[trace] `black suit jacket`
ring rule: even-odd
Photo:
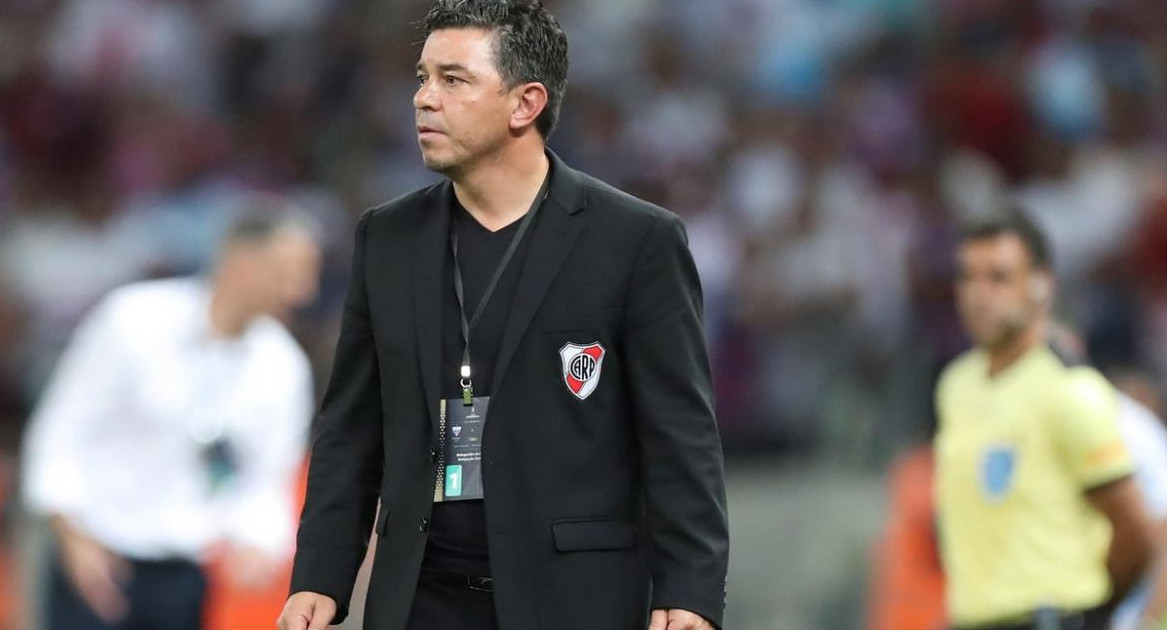
[[[711,379],[701,322],[702,292],[679,218],[569,168],[552,154],[551,191],[527,237],[532,239],[500,346],[483,449],[485,509],[497,615],[506,630],[645,630],[649,608],[685,608],[721,625],[728,556],[728,536],[721,447],[713,411]],[[442,268],[448,245],[450,182],[441,183],[364,212],[358,224],[351,278],[333,370],[314,431],[307,497],[300,521],[291,591],[313,591],[333,597],[340,609],[334,623],[342,621],[372,528],[378,537],[365,613],[365,629],[402,630],[406,624],[424,552],[436,476]],[[582,401],[568,389],[559,350],[567,343],[605,348],[598,386]]]

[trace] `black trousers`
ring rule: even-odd
[[[472,588],[465,578],[427,573],[421,573],[406,630],[498,630],[493,593],[479,588]]]
[[[1100,606],[1095,608],[1077,613],[1064,613],[1059,630],[1108,630],[1113,610],[1112,606]],[[980,628],[977,630],[1044,630],[1034,623],[1020,624],[994,625]],[[960,630],[958,627],[952,630]]]
[[[108,624],[95,615],[78,593],[64,571],[59,558],[55,558],[52,563],[44,610],[44,629],[49,630],[201,630],[207,582],[205,574],[197,564],[183,560],[157,561],[130,560],[134,576],[124,591],[130,605],[126,619],[115,625]]]

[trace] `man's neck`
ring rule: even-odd
[[[1043,321],[1037,321],[1027,329],[1009,342],[995,348],[987,349],[989,357],[989,374],[990,378],[996,377],[1014,364],[1029,352],[1047,341],[1047,324]]]
[[[472,171],[453,179],[454,190],[459,202],[477,221],[490,231],[496,231],[512,223],[527,212],[532,205],[548,173],[550,162],[545,152],[540,149],[537,153],[533,150],[513,151],[507,155],[499,155],[487,160]]]
[[[233,339],[241,336],[256,314],[253,310],[245,306],[244,302],[234,297],[234,292],[228,284],[220,279],[216,279],[211,285],[210,315],[210,326],[213,337],[224,339]]]

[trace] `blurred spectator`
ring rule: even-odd
[[[1145,385],[1141,385],[1139,377],[1132,374],[1126,374],[1114,379],[1120,390],[1120,403],[1119,426],[1136,466],[1136,478],[1149,514],[1155,521],[1161,546],[1167,541],[1167,499],[1167,430],[1159,416],[1127,392],[1146,395]],[[1161,628],[1165,620],[1164,613],[1167,609],[1167,565],[1160,561],[1137,588],[1117,608],[1112,625],[1115,630],[1139,630],[1146,627]]]
[[[55,25],[47,37],[48,58],[55,76],[63,83],[85,89],[116,91],[129,90],[148,92],[170,100],[183,108],[198,111],[209,111],[217,101],[214,68],[214,35],[211,22],[203,15],[205,3],[132,0],[67,0],[60,9]]]
[[[80,325],[32,420],[25,452],[25,491],[30,508],[50,519],[56,540],[46,597],[47,629],[167,627],[199,628],[207,582],[200,563],[222,557],[235,584],[258,589],[272,585],[291,552],[293,527],[292,486],[301,463],[313,398],[309,365],[303,353],[277,319],[315,296],[320,255],[310,227],[279,202],[256,198],[228,232],[212,277],[163,280],[124,286],[102,300]]]

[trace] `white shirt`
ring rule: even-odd
[[[313,401],[311,372],[307,357],[284,327],[272,318],[257,317],[237,339],[221,339],[210,334],[210,289],[195,278],[138,283],[118,289],[105,298],[79,326],[31,420],[24,453],[24,490],[29,507],[37,512],[65,515],[79,528],[120,554],[137,559],[180,557],[197,560],[210,544],[223,540],[257,548],[277,558],[287,557],[293,549],[294,525],[293,485],[304,454]],[[236,456],[237,473],[213,490],[202,439],[224,436]]]
[[[1135,477],[1149,514],[1157,523],[1167,519],[1167,428],[1153,412],[1128,396],[1120,394],[1119,427],[1136,468]],[[1128,630],[1136,627],[1142,609],[1149,593],[1146,579],[1122,603],[1116,611],[1112,626],[1119,630]]]
[[[1149,514],[1155,521],[1167,519],[1167,426],[1149,409],[1125,395],[1120,395],[1119,427],[1136,468],[1136,479]]]

